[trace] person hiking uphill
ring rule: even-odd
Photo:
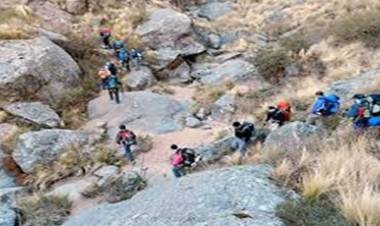
[[[110,61],[105,64],[105,69],[109,71],[111,75],[113,75],[117,76],[118,70],[114,62],[112,61]]]
[[[142,53],[139,51],[133,48],[133,50],[132,48],[130,52],[130,56],[133,66],[138,70],[140,70],[140,62],[142,61],[143,57]]]
[[[310,124],[314,125],[316,124],[318,120],[326,118],[335,115],[339,112],[340,108],[340,98],[337,96],[333,94],[329,95],[326,95],[322,92],[320,91],[316,93],[317,98],[308,117],[307,122]]]
[[[124,125],[120,125],[119,130],[116,137],[116,143],[123,146],[124,152],[125,150],[125,155],[129,162],[134,163],[134,158],[131,147],[137,144],[136,137],[136,135],[130,130],[126,129],[126,126]]]
[[[186,173],[186,169],[190,169],[196,166],[197,162],[198,162],[200,161],[200,157],[196,155],[194,150],[190,148],[179,148],[176,144],[172,144],[174,145],[171,145],[171,149],[175,151],[175,154],[171,156],[171,158],[172,170],[175,177],[180,177],[185,175]]]
[[[235,122],[231,125],[233,125],[235,132],[235,136],[231,144],[232,149],[238,151],[244,156],[247,150],[249,142],[251,141],[251,139],[255,134],[255,127],[253,123],[247,122],[239,123],[241,122]]]
[[[130,57],[128,52],[127,49],[123,48],[119,50],[117,54],[117,58],[122,66],[123,67],[129,72],[130,70],[130,64],[129,66],[130,61]]]
[[[265,124],[269,122],[271,130],[274,130],[281,126],[286,122],[290,121],[291,113],[291,107],[289,103],[285,101],[280,101],[277,105],[276,107],[272,106],[269,106],[267,112],[266,121],[265,119]]]
[[[120,104],[120,89],[122,85],[122,83],[121,83],[116,75],[110,75],[107,79],[107,84],[106,86],[109,93],[110,99],[113,100],[118,104]]]
[[[103,90],[107,89],[108,79],[111,75],[111,74],[108,69],[103,68],[99,70],[98,75],[98,76],[101,81],[101,86]]]
[[[352,98],[354,101],[353,105],[349,108],[345,114],[345,116],[353,121],[355,129],[362,129],[370,127],[376,127],[380,126],[380,94],[374,94],[367,96],[363,94],[355,94]]]
[[[99,35],[101,39],[104,46],[104,48],[108,49],[112,49],[111,38],[112,40],[112,34],[111,29],[107,28],[103,28],[101,29],[100,30]]]

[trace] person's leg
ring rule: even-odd
[[[113,97],[113,93],[112,89],[108,89],[108,93],[109,93],[110,100],[111,100],[115,99]]]
[[[124,145],[125,153],[125,155],[128,160],[128,161],[133,162],[134,162],[134,157],[131,150],[130,145]]]
[[[120,98],[119,89],[117,88],[115,88],[114,91],[115,100],[117,104],[120,104]]]
[[[245,141],[241,139],[239,139],[238,146],[238,150],[241,154],[243,157],[246,153],[248,148],[248,142]]]
[[[178,178],[182,177],[183,176],[181,168],[173,166],[172,171],[175,177]]]

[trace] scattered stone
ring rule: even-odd
[[[0,73],[0,96],[3,96],[2,101],[6,101],[11,102],[28,98],[34,97],[47,102],[52,105],[56,105],[60,99],[73,90],[81,85],[79,76],[81,72],[79,67],[69,54],[48,39],[44,38],[38,38],[26,40],[4,40],[0,41]]]
[[[23,102],[18,102],[16,103],[8,104],[3,107],[5,111],[12,115],[17,116],[39,125],[53,128],[58,127],[63,123],[57,113],[47,105],[40,102],[29,102],[31,103]]]
[[[218,226],[222,225],[229,226],[243,225],[258,226],[283,226],[282,222],[276,215],[276,208],[290,197],[295,197],[294,193],[280,188],[270,179],[272,168],[264,165],[244,166],[208,171],[193,174],[176,181],[167,181],[157,186],[152,186],[138,193],[131,199],[115,205],[102,205],[85,211],[66,222],[63,226],[105,226],[109,225],[148,226],[206,226]],[[235,215],[242,213],[253,217],[242,219]]]
[[[120,170],[118,167],[114,166],[103,166],[103,167],[96,171],[94,173],[95,176],[99,177],[99,180],[95,183],[99,186],[102,187],[106,185],[106,184],[110,182],[110,179],[114,178],[119,172]]]
[[[222,42],[222,40],[220,36],[215,34],[210,34],[208,37],[208,41],[211,48],[217,49],[221,48]]]
[[[136,70],[132,71],[127,75],[126,80],[127,86],[133,90],[143,90],[152,86],[157,83],[157,81],[152,72],[148,67],[140,67],[140,70]]]
[[[202,126],[202,121],[201,121],[198,119],[194,117],[187,117],[186,119],[186,123],[185,123],[187,127],[192,128],[197,128],[201,126]]]
[[[190,73],[191,69],[187,62],[183,62],[183,63],[173,70],[172,69],[169,73],[169,81],[170,83],[179,84],[184,83],[188,83],[192,81],[192,76],[191,78]]]
[[[38,164],[46,165],[55,160],[63,153],[74,146],[82,146],[88,142],[88,135],[84,133],[76,131],[70,130],[50,129],[52,130],[43,130],[35,132],[29,132],[21,135],[17,143],[17,146],[12,155],[17,164],[21,167],[24,172],[28,173],[32,172],[33,168]]]

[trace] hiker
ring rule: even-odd
[[[185,162],[181,149],[179,149],[177,145],[173,144],[172,146],[171,144],[171,149],[175,151],[175,152],[171,157],[172,172],[176,178],[179,178],[185,175],[185,169],[184,171]]]
[[[99,33],[100,36],[102,40],[104,48],[109,49],[111,49],[112,48],[111,41],[112,36],[111,31],[111,29],[107,28],[102,28]]]
[[[233,140],[231,145],[232,149],[236,151],[237,150],[244,156],[247,150],[248,145],[251,139],[255,134],[255,127],[253,123],[247,122],[239,123],[241,122],[235,122],[231,125],[233,125],[235,132],[235,136]]]
[[[117,55],[117,58],[122,66],[123,67],[128,71],[130,71],[130,64],[129,66],[130,57],[128,52],[126,48],[121,48],[123,49],[120,49]]]
[[[118,57],[119,52],[123,49],[124,49],[128,50],[127,49],[125,45],[124,41],[120,40],[118,40],[114,42],[112,48],[113,46],[114,53],[115,51],[115,56]]]
[[[120,104],[120,96],[119,91],[120,93],[120,88],[122,85],[123,84],[119,81],[117,76],[115,75],[110,75],[107,79],[107,87],[109,94],[111,100],[115,100],[117,104]]]
[[[363,94],[355,94],[352,99],[355,100],[353,104],[347,111],[345,115],[352,120],[356,129],[362,129],[370,127],[375,127],[380,126],[380,94],[374,94],[366,96]]]
[[[131,147],[137,144],[136,137],[136,135],[130,130],[126,129],[126,126],[124,125],[120,125],[118,135],[117,133],[116,139],[116,143],[123,146],[125,153],[125,155],[129,162],[134,163],[134,158]]]
[[[269,106],[267,112],[266,121],[265,119],[266,124],[269,121],[271,130],[274,130],[281,126],[286,122],[290,121],[291,113],[291,107],[289,103],[285,101],[280,101],[277,105],[276,107],[272,106]]]
[[[110,61],[111,62],[107,62],[105,66],[105,68],[109,71],[111,75],[113,75],[117,76],[118,71],[116,66],[114,62]]]
[[[109,70],[107,70],[103,68],[99,70],[98,75],[98,76],[101,80],[101,86],[103,90],[107,89],[107,85],[108,79],[111,74],[110,74]]]
[[[307,122],[310,124],[315,125],[319,119],[323,119],[337,114],[339,112],[340,106],[340,98],[334,94],[326,95],[322,92],[320,91],[316,93],[317,98],[313,106],[310,114],[308,117]]]
[[[134,67],[138,70],[140,69],[140,62],[142,61],[143,57],[142,53],[139,51],[135,49],[131,49],[130,54],[131,60]]]

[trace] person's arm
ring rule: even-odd
[[[121,144],[121,139],[120,134],[119,132],[116,136],[116,142],[117,144]]]

